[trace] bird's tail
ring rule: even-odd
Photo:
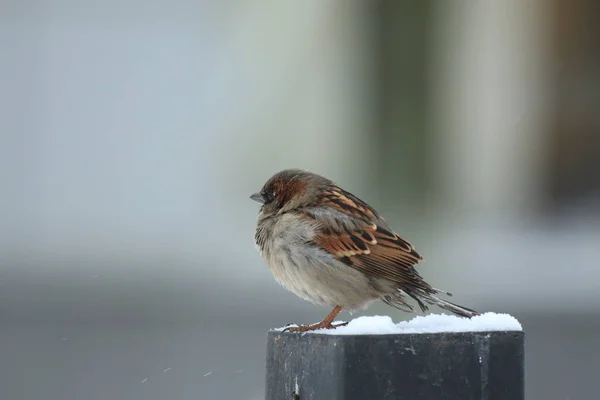
[[[429,311],[428,305],[433,305],[441,308],[459,316],[471,318],[472,317],[481,314],[476,311],[440,298],[436,295],[443,294],[450,296],[453,294],[434,288],[429,287],[425,289],[423,288],[404,288],[396,294],[392,296],[388,301],[384,300],[387,303],[397,308],[402,309],[399,305],[408,306],[401,294],[405,293],[416,301],[423,312]]]
[[[439,298],[435,296],[431,296],[432,302],[429,304],[434,304],[443,309],[451,312],[459,316],[471,318],[472,317],[481,314],[474,310],[468,308]]]

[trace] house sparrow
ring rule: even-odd
[[[262,204],[259,214],[255,238],[256,245],[277,281],[284,287],[298,296],[315,304],[332,306],[333,310],[319,323],[288,328],[291,332],[303,332],[318,329],[332,329],[344,324],[331,324],[342,309],[352,310],[363,309],[376,300],[380,299],[389,305],[409,313],[414,309],[407,301],[407,296],[416,301],[422,311],[428,310],[428,305],[436,305],[460,316],[469,317],[479,314],[472,310],[439,298],[439,294],[452,295],[434,288],[422,279],[414,267],[422,258],[412,245],[395,233],[380,215],[366,203],[326,178],[304,170],[288,169],[277,173],[266,182],[260,191],[249,197]]]

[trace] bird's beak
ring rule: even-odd
[[[264,204],[264,200],[261,194],[259,193],[255,193],[251,195],[250,198],[251,199],[259,203]]]

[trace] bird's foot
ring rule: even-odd
[[[334,329],[338,327],[347,325],[349,322],[338,323],[336,324],[321,322],[316,324],[306,325],[292,326],[288,326],[284,328],[282,332],[286,332],[287,331],[293,333],[305,332],[317,330],[322,329]]]

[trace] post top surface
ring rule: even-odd
[[[441,314],[431,314],[424,316],[417,316],[410,320],[394,323],[389,316],[365,316],[356,318],[350,321],[348,325],[329,330],[318,330],[309,332],[309,334],[342,336],[343,335],[389,335],[447,333],[484,332],[522,332],[522,326],[516,318],[508,314],[500,314],[489,312],[470,318]],[[284,328],[271,329],[271,332],[281,332]]]

